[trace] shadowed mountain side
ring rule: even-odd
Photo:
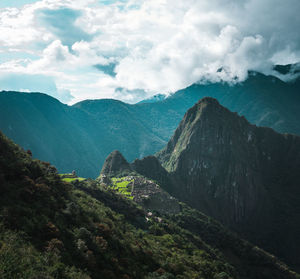
[[[132,163],[131,164],[131,168],[138,173],[142,174],[147,177],[150,177],[162,185],[169,185],[170,183],[169,178],[168,180],[168,175],[167,171],[163,168],[158,160],[155,156],[148,156],[146,157],[141,159],[137,159]]]

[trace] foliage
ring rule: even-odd
[[[128,177],[122,177],[120,178],[114,177],[111,178],[112,183],[113,184],[108,187],[115,191],[121,194],[130,199],[133,199],[133,196],[131,195],[132,191],[132,185],[134,181],[133,179],[129,180],[128,181]]]
[[[202,238],[202,230],[197,231],[187,222],[198,215],[184,208],[183,212],[173,219],[163,215],[161,220],[154,215],[146,220],[146,212],[130,200],[102,188],[99,182],[93,180],[75,181],[71,184],[63,181],[50,164],[35,160],[1,134],[0,136],[0,278],[26,278],[97,278],[199,278],[239,278],[239,269],[235,267],[234,262],[230,262],[217,247],[210,247]],[[278,276],[272,277],[266,273],[264,278],[297,278],[285,266],[281,267],[276,266],[277,262],[275,258],[270,264]],[[266,256],[256,258],[257,253],[251,255],[250,265],[259,267],[259,261]],[[220,231],[216,233],[212,231],[210,237],[221,238],[224,233],[223,228],[216,226]],[[125,188],[123,179],[114,181],[119,188]],[[209,222],[203,217],[200,222],[209,226]],[[239,245],[238,241],[236,249],[243,250]]]
[[[81,177],[77,177],[75,178],[62,178],[63,181],[71,183],[71,182],[78,181],[82,181],[86,179]]]

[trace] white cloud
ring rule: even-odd
[[[166,0],[151,0],[119,2],[113,0],[111,4],[102,5],[96,0],[83,1],[60,0],[44,0],[19,8],[0,9],[0,52],[10,54],[9,49],[37,56],[40,59],[13,59],[0,64],[0,73],[19,73],[52,77],[61,92],[68,92],[74,96],[73,102],[87,98],[98,98],[111,97],[133,102],[159,92],[166,93],[177,90],[202,79],[236,81],[246,79],[248,70],[270,71],[272,63],[293,63],[300,60],[300,18],[298,14],[300,4],[299,0],[243,0],[239,1],[229,0],[180,0],[176,1]],[[107,72],[103,66],[117,65]]]

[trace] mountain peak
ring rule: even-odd
[[[235,141],[234,138],[236,134],[245,129],[251,128],[253,126],[243,117],[241,117],[221,105],[216,99],[209,97],[205,97],[200,100],[191,108],[187,112],[165,149],[158,154],[159,161],[163,162],[163,167],[172,172],[178,167],[179,158],[182,154],[184,152],[202,143],[205,145],[201,147],[204,148],[211,145],[210,142],[217,135],[220,139],[224,134],[228,134],[230,137],[226,138],[226,141]],[[199,152],[198,148],[195,152]]]
[[[232,117],[235,118],[238,116],[236,114],[231,112],[220,104],[217,99],[210,97],[205,97],[201,99],[193,106],[193,107],[188,110],[184,118],[183,117],[184,127],[189,122],[195,124],[198,120],[202,121],[206,120],[205,119],[210,121],[218,119],[223,119],[224,117],[227,119]]]
[[[213,105],[220,106],[220,105],[217,99],[212,97],[204,97],[198,101],[197,104],[201,105],[204,104],[209,104]]]
[[[131,168],[129,164],[122,154],[117,149],[109,154],[104,163],[101,171],[101,175],[106,175],[110,176],[115,175],[122,172],[130,172],[131,170]]]

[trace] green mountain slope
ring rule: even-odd
[[[32,94],[12,92],[1,92],[0,97],[0,129],[24,148],[29,149],[33,152],[34,157],[53,162],[61,172],[70,172],[75,169],[81,176],[90,177],[96,177],[105,158],[111,151],[117,148],[124,151],[125,156],[132,160],[139,154],[144,156],[160,148],[165,142],[156,136],[149,130],[143,127],[137,119],[130,112],[130,105],[113,100],[87,101],[83,104],[79,104],[75,107],[66,106],[53,98],[41,93]]]
[[[105,154],[101,153],[83,125],[84,123],[88,124],[90,121],[85,113],[73,109],[51,97],[44,94],[31,94],[12,92],[2,92],[0,95],[0,125],[3,132],[13,139],[25,149],[30,149],[34,154],[34,156],[43,160],[57,163],[57,167],[64,171],[71,171],[81,165],[81,172],[89,175],[89,169],[94,169],[96,165],[94,156],[104,156]],[[67,170],[63,167],[67,165]]]
[[[224,229],[221,225],[202,214],[183,205],[180,213],[176,215],[162,216],[158,218],[155,214],[146,219],[147,212],[131,201],[106,189],[99,181],[87,180],[70,184],[62,181],[55,168],[46,163],[31,158],[28,154],[0,133],[0,277],[4,279],[23,278],[224,278],[300,278],[297,274],[292,272],[274,257],[240,239],[235,235]]]

